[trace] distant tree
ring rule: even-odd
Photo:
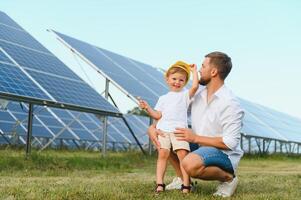
[[[143,110],[138,107],[134,107],[132,110],[128,110],[127,113],[128,114],[134,114],[137,115],[150,117],[149,116],[147,112]]]

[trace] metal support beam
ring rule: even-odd
[[[102,155],[104,156],[106,155],[107,141],[107,116],[104,116],[103,121],[103,127],[102,148]],[[109,94],[109,83],[110,83],[109,79],[106,78],[105,89],[105,99],[108,100]]]
[[[122,117],[123,120],[125,124],[128,128],[129,130],[136,142],[143,154],[146,155],[146,154],[139,141],[135,135],[133,131],[124,117]]]
[[[148,148],[149,152],[149,155],[152,155],[152,142],[149,136],[149,150]],[[153,120],[150,116],[149,120],[150,118],[149,125],[151,125],[153,124]]]
[[[260,145],[261,142],[259,138],[255,138],[255,139],[258,149],[259,154],[263,153],[262,152],[261,147],[261,143]]]
[[[31,144],[32,132],[33,116],[33,104],[31,103],[29,103],[28,120],[27,131],[26,148],[26,157],[28,157],[30,155],[31,151]]]
[[[243,135],[241,134],[240,142],[241,144],[241,148],[244,152],[243,138]]]
[[[251,137],[249,137],[248,140],[248,150],[249,152],[247,153],[251,154]]]
[[[283,144],[284,143],[280,142],[280,153],[283,153]]]
[[[124,116],[122,116],[122,118],[125,124],[128,128],[131,134],[135,140],[137,144],[141,150],[144,155],[146,155],[146,154],[139,141],[136,137],[134,132],[131,128]],[[118,107],[111,95],[108,93],[108,95],[116,108],[118,108]]]
[[[49,142],[45,144],[39,151],[40,152],[47,148],[50,144],[51,146],[51,143],[57,139],[65,130],[70,130],[70,126],[80,117],[81,113],[80,113],[73,119],[75,120],[73,120],[62,128],[53,138],[48,141]]]

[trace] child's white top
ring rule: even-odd
[[[176,92],[171,91],[164,95],[160,97],[154,109],[161,112],[162,113],[162,117],[161,118],[158,122],[156,128],[167,132],[172,132],[174,131],[176,127],[185,128],[187,128],[187,111],[190,103],[189,92],[188,90],[184,89],[182,91]]]

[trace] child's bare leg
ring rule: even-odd
[[[158,150],[158,158],[157,163],[156,176],[156,180],[157,184],[163,184],[164,182],[164,177],[166,169],[168,159],[170,152],[168,149],[164,149],[162,148]],[[161,186],[158,186],[156,190],[158,191],[162,191],[165,189]]]
[[[183,179],[182,172],[180,167],[180,163],[178,157],[175,152],[170,152],[169,161],[173,167],[178,178],[179,176],[182,180]]]
[[[184,149],[178,149],[180,150],[176,150],[178,151],[176,152],[180,162],[180,167],[182,172],[183,178],[183,185],[186,186],[190,186],[190,178],[189,176],[184,169],[182,165],[182,161],[184,158],[188,153],[188,151]],[[190,191],[187,189],[183,189],[183,193],[187,193]]]

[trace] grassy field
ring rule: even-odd
[[[178,191],[169,191],[156,197],[154,194],[155,166],[156,156],[147,157],[138,152],[115,153],[111,153],[105,158],[101,157],[99,152],[73,151],[54,151],[50,150],[39,153],[33,152],[31,158],[26,160],[24,157],[24,151],[16,150],[0,150],[0,199],[5,199],[9,200],[18,199],[126,199],[203,199],[222,199],[211,196],[218,183],[212,182],[198,181],[197,191],[188,195],[183,195]],[[236,194],[230,199],[242,199],[246,200],[265,199],[287,199],[291,200],[296,199],[301,200],[301,158],[294,156],[284,156],[279,155],[262,157],[254,156],[245,156],[240,165],[238,175],[240,181]],[[174,174],[172,169],[168,168],[166,179],[166,184],[173,178]]]

